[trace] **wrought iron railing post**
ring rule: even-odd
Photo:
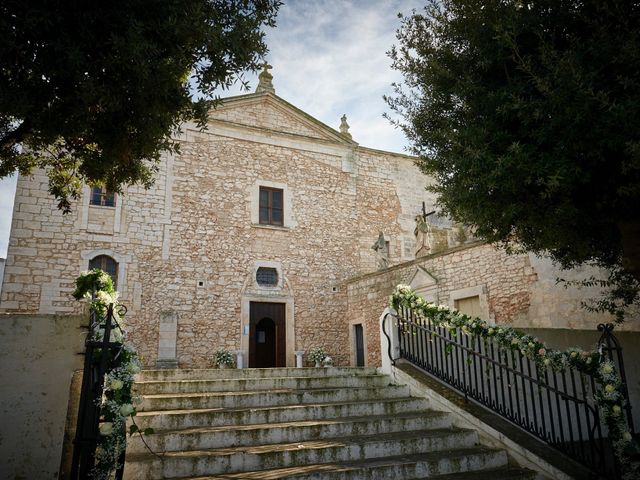
[[[598,324],[597,329],[602,333],[598,341],[598,349],[608,357],[611,362],[613,362],[620,377],[622,386],[622,392],[625,398],[629,398],[622,350],[622,347],[613,333],[614,324],[609,323],[605,324]],[[635,433],[634,424],[632,416],[632,407],[628,400],[623,408],[624,409],[629,429],[631,433]]]
[[[85,354],[82,383],[74,443],[70,479],[75,480],[84,480],[89,478],[95,465],[95,453],[99,437],[99,426],[101,414],[100,400],[103,392],[104,378],[111,361],[111,351],[121,346],[110,341],[114,317],[112,303],[107,308],[104,326],[100,326],[100,320],[95,312],[91,312],[89,329],[85,343]],[[101,340],[94,340],[95,332],[101,328],[105,328]],[[118,470],[116,478],[122,478],[122,469]],[[99,361],[95,363],[95,354],[99,352]]]
[[[391,373],[391,369],[397,359],[396,355],[397,355],[399,349],[398,340],[399,338],[397,316],[397,312],[391,308],[386,308],[379,319],[381,336],[380,334],[382,372]],[[385,338],[387,343],[385,346]]]

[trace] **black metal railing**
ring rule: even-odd
[[[119,325],[114,316],[114,304],[109,304],[104,319],[92,312],[90,316],[90,320],[85,345],[85,355],[79,407],[76,428],[70,478],[74,480],[83,480],[91,478],[92,472],[95,466],[95,454],[100,436],[99,427],[101,416],[101,404],[105,375],[109,371],[118,366],[120,353],[123,347],[122,342],[112,341],[113,332],[117,329],[122,333]],[[115,480],[122,480],[124,468],[124,451],[119,460],[120,467],[115,471]],[[117,313],[123,316],[127,309],[122,305],[117,305]],[[103,335],[95,335],[101,331]]]
[[[612,451],[602,413],[594,397],[599,387],[594,378],[571,368],[558,372],[549,367],[541,368],[518,350],[506,349],[494,341],[436,325],[428,318],[416,316],[411,309],[401,308],[396,323],[399,345],[399,356],[462,393],[470,399],[486,407],[591,469],[600,477],[619,478],[619,468]],[[622,349],[612,333],[613,325],[600,325],[601,337],[599,342],[600,350],[615,362],[623,383],[625,382]],[[630,407],[627,402],[625,413],[632,432],[633,426]]]

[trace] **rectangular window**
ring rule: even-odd
[[[112,192],[108,192],[105,187],[93,187],[91,190],[90,201],[90,205],[104,206],[109,207],[115,207],[115,194]]]
[[[259,196],[259,224],[276,225],[283,225],[283,190],[274,188],[264,187],[260,187]]]
[[[454,302],[455,309],[464,314],[468,315],[472,317],[478,317],[482,318],[482,311],[480,305],[480,300],[479,296],[470,297],[457,299]]]

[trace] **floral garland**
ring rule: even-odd
[[[453,335],[457,335],[458,328],[463,334],[477,336],[483,339],[491,339],[504,349],[514,351],[518,350],[526,357],[533,361],[539,373],[549,367],[556,371],[562,371],[573,368],[582,373],[592,376],[600,388],[595,394],[595,400],[603,413],[615,454],[625,474],[623,478],[640,478],[640,466],[630,463],[630,455],[636,454],[639,450],[637,442],[633,438],[627,426],[622,410],[626,403],[623,392],[623,385],[613,363],[597,350],[589,351],[573,348],[563,351],[550,349],[536,338],[521,331],[505,326],[490,326],[483,320],[453,311],[445,306],[429,303],[413,291],[410,286],[399,284],[395,289],[389,300],[391,306],[397,311],[402,307],[410,309],[419,317],[428,318],[436,325],[445,328]]]
[[[121,349],[112,357],[105,375],[102,398],[99,400],[103,419],[99,426],[100,435],[95,456],[96,463],[91,475],[95,480],[106,480],[110,478],[113,471],[120,467],[120,458],[126,447],[126,422],[128,417],[132,418],[136,413],[135,404],[139,401],[132,393],[134,377],[140,370],[140,362],[136,351],[131,345],[127,344],[123,326],[123,319],[119,312],[118,293],[114,288],[112,280],[108,274],[98,268],[82,273],[76,280],[76,288],[72,295],[78,300],[84,299],[89,301],[89,309],[95,316],[98,327],[94,329],[92,340],[101,341],[104,336],[104,329],[99,327],[105,324],[109,305],[113,304],[113,315],[116,325],[111,331],[110,340],[122,344]],[[141,433],[135,423],[129,427],[129,434]],[[145,429],[144,434],[153,433],[151,429]],[[93,359],[99,362],[99,357]]]

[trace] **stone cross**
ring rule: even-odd
[[[269,63],[265,61],[261,65],[263,69],[259,76],[259,81],[258,85],[256,89],[256,93],[270,93],[275,94],[275,89],[272,83],[273,75],[269,71],[269,69],[273,68]]]
[[[268,70],[274,68],[268,62],[264,61],[261,65],[263,69],[263,72],[269,73]]]
[[[430,216],[436,213],[435,210],[428,213],[426,212],[426,208],[424,200],[422,203],[422,217],[424,222],[426,222],[428,216]]]

